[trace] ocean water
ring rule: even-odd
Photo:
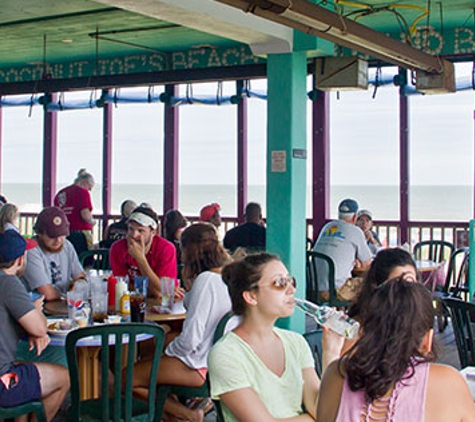
[[[410,219],[416,221],[467,221],[473,218],[473,189],[468,186],[412,186],[410,192]],[[349,197],[356,199],[359,203],[361,208],[366,208],[372,211],[375,219],[386,220],[399,220],[399,188],[395,186],[339,186],[331,186],[330,208],[331,212],[330,217],[335,217],[337,206],[340,200]],[[236,186],[230,185],[181,185],[179,193],[179,209],[186,215],[193,216],[198,214],[200,208],[207,203],[218,202],[222,209],[222,216],[237,216]],[[143,185],[119,184],[112,187],[112,210],[114,214],[119,214],[120,204],[124,199],[134,199],[137,203],[146,202],[150,204],[160,213],[162,212],[163,190],[162,185]],[[2,187],[2,192],[10,202],[17,204],[22,212],[37,212],[41,210],[41,184],[12,184],[4,183]],[[260,202],[265,216],[266,188],[262,185],[250,185],[248,192],[248,201]],[[102,210],[101,197],[101,185],[96,185],[92,192],[94,211],[99,214]],[[307,187],[307,216],[311,216],[311,187]]]

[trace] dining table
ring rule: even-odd
[[[438,269],[441,264],[431,260],[415,260],[416,267],[419,273],[424,276],[424,273],[429,273]],[[354,267],[352,271],[352,277],[362,277],[365,275],[369,268]]]
[[[100,364],[99,360],[100,348],[100,339],[91,337],[80,340],[77,345],[78,349],[78,365],[81,376],[81,400],[99,397],[99,372]],[[156,298],[148,298],[145,318],[145,322],[151,323],[166,324],[171,326],[172,330],[181,330],[182,324],[186,317],[186,312],[183,306],[182,302],[178,302],[168,311],[160,307],[160,299]],[[56,322],[68,318],[68,306],[65,299],[44,302],[44,311],[48,319],[48,326],[52,326]],[[65,347],[67,331],[58,331],[51,329],[48,330],[51,340],[50,344],[55,346]],[[137,341],[142,342],[149,340],[150,336],[142,335],[137,338]],[[127,347],[127,338],[123,343],[123,347]],[[110,346],[116,346],[111,343]]]

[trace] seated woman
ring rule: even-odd
[[[157,384],[170,384],[193,387],[199,387],[204,384],[207,372],[207,357],[212,345],[215,330],[221,318],[231,310],[231,302],[227,288],[221,277],[221,267],[229,262],[230,258],[220,242],[215,227],[207,223],[200,223],[189,226],[183,233],[181,239],[184,265],[183,272],[183,279],[192,285],[190,291],[185,295],[184,304],[187,311],[187,316],[181,333],[168,345],[160,362],[157,378]],[[165,412],[173,415],[182,420],[198,422],[202,421],[204,414],[202,409],[191,410],[170,397],[165,404]],[[136,364],[133,383],[135,394],[144,396],[149,393],[143,387],[147,385],[150,374],[150,362],[144,360]]]
[[[452,422],[475,421],[475,406],[466,383],[460,374],[452,367],[432,363],[435,359],[432,347],[434,312],[431,294],[424,286],[402,277],[384,283],[376,289],[367,304],[365,315],[361,322],[363,330],[360,338],[353,348],[339,360],[330,364],[323,377],[317,411],[317,421],[322,422],[379,421],[405,422],[409,421],[426,422]]]
[[[285,266],[276,256],[266,253],[251,255],[224,268],[222,276],[229,288],[234,312],[243,318],[241,324],[222,338],[212,349],[209,358],[209,369],[212,397],[221,400],[225,421],[258,422],[274,421],[283,419],[290,421],[314,421],[320,381],[315,371],[312,353],[304,338],[299,334],[274,327],[276,320],[281,317],[289,317],[294,311],[295,279],[289,275]],[[326,332],[324,336],[324,364],[332,357],[338,356],[341,345],[341,337]],[[303,404],[306,410],[301,409]]]

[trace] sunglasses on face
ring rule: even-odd
[[[277,290],[282,290],[280,291],[286,290],[290,286],[294,287],[292,288],[296,288],[296,278],[292,276],[282,276],[284,277],[279,277],[273,280],[269,287],[271,287]]]

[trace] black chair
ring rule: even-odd
[[[349,305],[350,302],[338,300],[335,285],[335,266],[333,260],[327,255],[314,251],[306,251],[306,299],[314,303],[321,305],[326,305],[336,307],[345,307]],[[317,263],[319,260],[323,265],[327,265],[329,301],[323,301],[319,300],[319,284],[322,280],[322,276],[318,274],[318,267]]]
[[[83,252],[79,255],[79,260],[84,269],[85,268],[99,270],[110,270],[109,255],[109,249],[101,248],[99,249],[88,250]]]
[[[442,300],[449,297],[462,298],[468,301],[468,277],[469,255],[469,250],[468,246],[463,248],[460,248],[453,252],[449,261],[445,284],[441,290],[435,291],[433,293],[433,297],[436,303],[436,318],[439,332],[443,332],[448,324],[448,318],[450,314],[448,309]]]
[[[433,240],[422,241],[414,245],[413,252],[415,260],[428,260],[439,263],[443,261],[449,261],[450,258],[455,248],[453,244],[447,241],[443,240],[439,240],[431,239]]]
[[[323,364],[322,357],[322,340],[323,330],[320,328],[303,334],[303,336],[306,340],[310,347],[314,356],[315,364],[315,369],[320,379],[322,375],[322,368]]]
[[[463,368],[467,366],[473,366],[475,363],[475,358],[474,327],[472,324],[472,320],[475,315],[475,304],[454,298],[443,299],[444,304],[449,308],[458,352],[461,366]]]
[[[309,251],[313,250],[314,245],[314,241],[312,239],[307,237],[306,240],[306,250]]]
[[[0,420],[1,422],[15,418],[24,415],[32,413],[35,414],[38,422],[46,422],[46,417],[43,404],[40,400],[36,400],[21,405],[5,408],[0,406]]]
[[[162,327],[156,324],[136,323],[122,323],[91,326],[74,330],[69,333],[66,338],[66,351],[71,384],[71,405],[68,415],[68,421],[72,422],[99,421],[137,421],[144,422],[161,421],[157,416],[157,411],[155,403],[155,390],[158,367],[163,349],[165,333]],[[77,344],[83,337],[97,336],[100,340],[101,347],[99,352],[100,362],[100,397],[96,399],[80,400],[80,382],[81,376],[78,365],[78,351]],[[152,364],[150,372],[149,393],[147,401],[134,398],[132,385],[134,366],[136,359],[137,338],[142,335],[155,339],[155,345],[151,359]],[[113,386],[109,386],[109,373],[112,366],[114,377]],[[114,349],[108,346],[114,344]],[[126,347],[120,347],[123,343]],[[123,372],[123,362],[125,367]]]

